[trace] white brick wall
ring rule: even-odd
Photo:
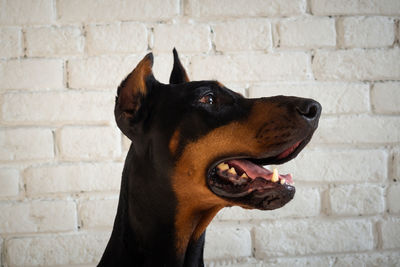
[[[310,17],[306,18],[281,20],[278,25],[277,30],[279,34],[279,46],[285,48],[305,48],[332,47],[336,45],[335,19],[322,17]]]
[[[24,55],[23,54],[21,43],[21,39],[22,33],[20,28],[16,27],[2,27],[0,30],[0,36],[2,37],[0,40],[0,58],[9,58],[16,57]]]
[[[348,267],[353,266],[394,266],[398,265],[398,252],[384,252],[380,253],[368,253],[356,254],[347,256],[341,256],[334,258],[335,262],[333,266],[337,267],[340,266],[344,266]]]
[[[210,32],[209,26],[205,24],[171,24],[160,24],[154,27],[154,39],[153,50],[157,53],[161,52],[170,53],[175,46],[178,51],[182,51],[182,53],[189,52],[197,53],[206,52],[211,48],[211,44],[209,40]]]
[[[400,100],[400,96],[399,91],[400,87],[400,83],[396,82],[389,82],[385,83],[376,83],[373,87],[371,92],[372,102],[372,107],[376,113],[387,114],[395,114],[400,112],[400,105],[399,107]]]
[[[378,49],[370,49],[366,50],[356,49],[332,51],[317,51],[314,58],[313,65],[314,75],[317,80],[336,80],[361,81],[365,80],[369,81],[380,80],[393,80],[400,79],[400,49],[396,47],[397,48],[384,50]]]
[[[64,23],[89,22],[129,21],[141,20],[148,21],[157,21],[170,19],[177,15],[179,11],[179,2],[176,0],[155,0],[151,1],[143,0],[132,1],[120,0],[106,0],[99,4],[97,0],[56,0],[57,13],[59,21]]]
[[[216,23],[213,29],[215,37],[214,42],[216,51],[235,51],[258,50],[269,50],[272,44],[271,31],[271,23],[266,19],[239,19],[225,22]]]
[[[5,93],[3,96],[2,116],[4,121],[9,123],[28,124],[33,124],[60,123],[70,122],[74,123],[79,122],[85,123],[86,122],[107,122],[113,119],[114,99],[113,100],[114,92],[92,92],[55,91],[51,92],[33,92],[27,93],[23,92],[15,93]]]
[[[119,190],[120,181],[119,177],[122,172],[122,163],[74,163],[72,164],[59,164],[47,166],[31,167],[26,170],[24,174],[26,189],[26,193],[30,196],[51,194],[70,193],[100,191],[115,191]]]
[[[15,169],[6,168],[2,168],[1,170],[0,168],[0,195],[1,197],[6,196],[14,196],[19,194],[19,174],[17,170]]]
[[[397,204],[400,202],[400,185],[398,184],[394,184],[396,185],[391,185],[388,190],[388,204],[389,212],[395,214],[399,214],[400,212],[400,205]]]
[[[104,24],[91,24],[86,27],[87,35],[87,51],[89,55],[115,54],[120,53],[126,53],[145,52],[147,48],[147,30],[144,24],[140,24],[135,22],[118,22],[120,23]]]
[[[154,74],[160,81],[167,82],[172,65],[172,48],[176,46],[192,80],[216,79],[249,97],[259,97],[282,94],[314,98],[322,104],[323,110],[320,126],[311,143],[295,160],[278,167],[281,173],[293,173],[297,190],[294,200],[281,209],[270,211],[247,210],[236,207],[226,208],[218,214],[207,232],[205,255],[207,266],[335,266],[399,266],[400,255],[400,0],[103,0],[0,0],[0,266],[95,266],[105,247],[115,215],[124,156],[130,143],[115,126],[113,115],[116,87],[150,49],[155,53]]]
[[[106,55],[104,56],[72,59],[67,62],[68,86],[75,89],[105,89],[116,88],[119,84],[136,65],[135,65],[141,58],[138,56],[134,56]]]
[[[3,1],[2,4],[0,14],[0,25],[19,25],[42,24],[50,24],[55,22],[55,16],[53,8],[53,0],[34,0],[30,1],[20,0],[16,0],[14,1]]]
[[[290,221],[281,220],[271,223],[264,223],[254,229],[254,235],[257,237],[255,241],[255,257],[261,259],[276,256],[284,256],[305,255],[323,253],[332,253],[370,250],[374,248],[374,240],[372,223],[367,220],[346,219],[329,221],[312,219],[314,220]]]
[[[54,156],[54,142],[52,132],[50,129],[38,128],[0,128],[0,161],[7,161],[30,160],[41,160],[52,159]]]
[[[57,59],[23,59],[19,60],[0,61],[0,81],[1,79],[0,89],[45,89],[49,88],[54,89],[58,89],[64,87],[63,72],[63,60]]]
[[[208,229],[207,233],[210,237],[207,241],[204,253],[206,258],[213,259],[229,258],[233,255],[238,258],[247,257],[251,256],[252,253],[251,236],[250,230],[242,227],[230,227],[214,225]]]
[[[367,48],[380,47],[387,47],[393,45],[395,38],[395,26],[393,18],[381,17],[345,17],[345,18],[338,20],[338,25],[339,45],[343,47],[350,48],[363,47]]]
[[[7,250],[6,258],[8,259],[8,264],[12,266],[35,266],[42,265],[49,266],[66,265],[68,266],[82,264],[92,264],[97,261],[102,254],[110,235],[108,232],[88,233],[84,233],[56,235],[58,236],[44,235],[29,237],[8,239],[6,242]]]
[[[59,232],[75,230],[76,228],[76,206],[74,202],[66,201],[32,201],[34,202],[12,203],[4,203],[0,205],[2,212],[0,216],[0,227],[3,233],[18,233],[41,232],[49,232],[59,231]]]
[[[27,50],[27,55],[31,57],[48,57],[55,56],[78,55],[83,53],[84,43],[84,38],[80,27],[72,26],[57,27],[53,26],[54,27],[39,27],[27,28],[25,33],[25,37]]]
[[[298,15],[304,13],[306,8],[306,4],[304,0],[282,0],[278,1],[270,0],[263,1],[229,0],[190,0],[185,3],[184,9],[187,16],[200,17],[210,17],[214,18],[229,17],[272,16],[270,17],[279,16]]]
[[[299,52],[286,52],[284,53],[262,54],[238,54],[228,55],[197,55],[192,58],[192,64],[189,72],[194,80],[210,79],[217,79],[223,82],[238,82],[263,81],[308,80],[310,77],[310,58],[307,53]],[[221,67],[222,66],[229,66],[229,68]]]
[[[58,146],[60,151],[61,157],[71,160],[77,159],[80,160],[87,159],[85,160],[96,159],[112,159],[120,156],[120,134],[117,129],[106,126],[80,127],[73,126],[71,127],[65,127],[60,130],[58,136]]]
[[[340,185],[336,187],[329,190],[329,199],[331,210],[330,214],[337,215],[372,215],[381,213],[384,209],[384,196],[383,187],[379,185]]]
[[[383,221],[381,226],[382,228],[382,243],[383,243],[382,247],[385,248],[396,249],[400,248],[400,219],[398,218],[388,218],[387,220]]]
[[[80,224],[82,228],[86,228],[107,227],[107,228],[112,227],[114,220],[118,203],[118,198],[113,199],[87,200],[81,202],[78,208],[79,214]]]
[[[376,15],[399,15],[400,3],[396,0],[359,0],[357,1],[339,0],[332,1],[328,0],[311,0],[311,8],[312,14],[319,15]]]

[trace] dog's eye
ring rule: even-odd
[[[214,96],[212,94],[208,94],[204,96],[199,99],[199,101],[200,103],[212,105],[214,102]]]

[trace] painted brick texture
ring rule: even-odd
[[[0,266],[96,266],[108,240],[116,211],[123,163],[130,142],[115,126],[113,110],[117,86],[145,54],[154,51],[154,74],[159,81],[167,83],[172,65],[172,48],[177,47],[183,64],[192,80],[215,79],[247,97],[263,97],[282,94],[314,98],[322,104],[323,110],[319,127],[308,147],[292,161],[277,167],[281,173],[292,173],[296,184],[296,197],[283,208],[271,211],[248,210],[237,207],[224,208],[212,222],[206,236],[205,260],[207,266],[332,266],[399,266],[400,255],[400,0],[103,0],[0,0]]]

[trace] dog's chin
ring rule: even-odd
[[[263,165],[280,164],[284,163],[296,157],[308,142],[311,138],[308,138],[295,142],[275,156],[252,158],[243,156],[235,157],[226,157],[215,162],[209,169],[207,176],[207,184],[210,190],[216,195],[229,201],[233,205],[237,205],[246,208],[253,208],[263,210],[272,210],[282,207],[291,200],[292,200],[295,194],[295,188],[291,174],[279,174],[276,169],[272,171],[263,167]]]
[[[221,179],[218,174],[214,173],[208,180],[209,187],[214,194],[227,200],[233,204],[231,205],[237,205],[246,208],[253,208],[263,210],[273,210],[282,207],[294,197],[295,191],[295,187],[292,185],[269,181],[263,178],[257,178],[238,184]]]

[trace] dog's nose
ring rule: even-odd
[[[310,122],[314,122],[318,120],[320,116],[322,108],[320,104],[318,102],[311,99],[305,99],[305,100],[299,103],[298,104],[296,108],[297,112],[305,119]]]

